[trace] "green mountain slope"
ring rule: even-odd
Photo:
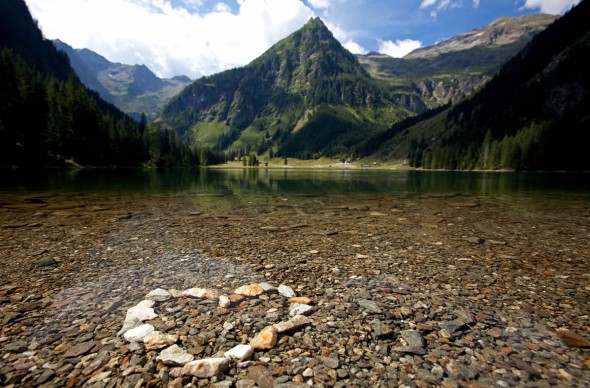
[[[590,60],[587,54],[590,50],[590,2],[585,0],[538,35],[517,55],[502,67],[498,74],[479,92],[471,98],[452,108],[408,128],[399,127],[399,131],[392,131],[392,137],[379,152],[383,156],[397,158],[407,158],[412,165],[430,168],[473,169],[590,170],[590,160],[585,153],[590,136]]]
[[[555,16],[539,14],[531,14],[518,17],[501,18],[484,27],[463,33],[435,45],[415,50],[403,58],[394,58],[378,53],[372,53],[358,57],[360,63],[375,77],[396,84],[414,88],[423,100],[431,107],[457,101],[471,94],[485,84],[502,65],[519,51],[531,40],[533,36],[543,30],[557,18]]]
[[[73,68],[80,79],[87,87],[98,92],[103,99],[110,102],[131,116],[139,120],[143,112],[150,121],[160,114],[165,104],[191,82],[190,78],[183,76],[175,77],[171,79],[161,79],[144,65],[128,65],[111,62],[97,53],[87,49],[76,49],[56,39],[54,43],[57,48],[67,54]]]
[[[276,44],[261,56],[246,66],[200,79],[188,87],[166,106],[161,117],[161,124],[174,129],[195,145],[206,145],[238,155],[256,151],[260,154],[267,151],[276,154],[306,158],[327,155],[349,156],[350,146],[372,134],[382,132],[394,122],[427,109],[425,105],[409,88],[389,86],[373,79],[359,64],[356,57],[343,48],[321,21],[317,18],[311,20],[301,29]]]
[[[34,167],[63,164],[72,161],[83,164],[106,165],[129,165],[144,162],[148,156],[142,137],[145,126],[134,121],[110,104],[102,100],[83,86],[70,67],[67,56],[57,51],[51,42],[44,39],[32,18],[23,0],[0,0],[0,167],[16,166],[23,167]]]

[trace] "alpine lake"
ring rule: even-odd
[[[3,171],[0,187],[0,372],[3,385],[98,386],[185,386],[303,386],[587,386],[590,375],[590,174],[552,173],[477,172],[261,169],[106,170],[47,171],[25,174],[21,171]],[[279,336],[275,345],[205,377],[183,374],[181,365],[163,361],[161,350],[117,336],[129,308],[139,304],[152,289],[184,290],[199,286],[233,298],[229,306],[219,307],[217,300],[175,297],[155,303],[156,318],[149,321],[157,330],[177,336],[174,343],[197,359],[216,358],[238,344],[246,344],[265,327],[290,319],[288,300],[269,286],[289,285],[297,295],[311,298],[307,325]],[[265,284],[265,294],[253,297],[235,297],[234,289],[247,284]]]

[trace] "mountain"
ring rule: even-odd
[[[111,165],[133,165],[145,162],[149,153],[142,138],[146,126],[131,119],[122,112],[84,87],[74,73],[65,54],[58,52],[51,42],[44,39],[23,0],[0,1],[0,167],[37,167],[74,164]]]
[[[253,152],[310,158],[324,155],[348,157],[353,145],[373,134],[381,132],[400,119],[422,112],[428,107],[408,88],[387,85],[372,78],[359,63],[355,56],[342,47],[319,18],[312,18],[305,26],[279,42],[246,66],[199,79],[186,88],[166,105],[157,124],[178,130],[180,135],[192,143],[229,151],[231,157]]]
[[[502,65],[519,51],[538,33],[543,30],[557,18],[555,16],[540,14],[529,14],[518,17],[507,17],[498,19],[486,26],[459,35],[434,45],[415,50],[402,58],[393,58],[386,55],[372,52],[366,55],[358,56],[359,62],[375,77],[396,84],[414,88],[421,97],[431,108],[449,102],[456,102],[483,86]]]
[[[97,91],[102,98],[112,103],[134,118],[139,119],[143,112],[150,121],[161,113],[163,106],[173,97],[192,81],[187,76],[178,76],[171,79],[161,79],[144,65],[128,65],[110,62],[102,56],[88,49],[75,49],[65,43],[54,39],[53,44],[61,51],[65,52],[69,58],[72,66],[82,82],[91,89]]]
[[[584,0],[540,33],[522,50],[502,67],[495,77],[479,92],[464,102],[436,114],[430,114],[421,121],[401,123],[391,129],[378,140],[382,145],[378,154],[382,157],[399,159],[407,158],[410,164],[417,167],[459,169],[586,170],[590,170],[590,160],[587,156],[587,146],[590,140],[590,60],[587,54],[590,50],[590,0]]]

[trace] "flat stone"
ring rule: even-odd
[[[279,334],[287,332],[296,330],[311,323],[311,320],[305,316],[301,315],[296,315],[288,321],[281,322],[273,325],[276,329]]]
[[[148,350],[159,349],[172,345],[178,341],[178,335],[168,334],[163,333],[158,331],[152,331],[146,335],[143,339],[145,345]]]
[[[427,353],[423,347],[402,346],[399,347],[395,347],[392,349],[396,352],[401,353],[406,353],[418,355],[423,355]]]
[[[449,334],[453,334],[464,329],[465,327],[465,323],[463,320],[459,319],[454,320],[438,324],[442,328],[440,329],[446,330]]]
[[[256,284],[249,284],[251,285],[247,285],[239,287],[233,292],[238,295],[249,296],[256,296],[260,295],[264,293],[264,289],[258,285]]]
[[[375,302],[371,300],[364,299],[358,298],[357,301],[358,305],[367,312],[370,313],[376,313],[378,314],[382,312],[382,311]]]
[[[85,342],[79,343],[67,350],[63,357],[66,358],[77,357],[85,354],[89,352],[96,344],[92,341],[87,341],[89,342]]]
[[[526,362],[518,357],[512,356],[510,358],[511,363],[517,368],[522,370],[532,375],[536,376],[540,375],[540,373],[530,362]]]
[[[181,296],[184,297],[201,299],[205,299],[207,296],[207,290],[203,288],[191,288],[181,292]]]
[[[9,353],[20,353],[24,352],[28,349],[29,343],[25,341],[17,341],[4,345],[3,350]]]
[[[572,331],[562,328],[557,330],[557,334],[569,345],[575,347],[586,348],[590,347],[590,341],[584,337]]]
[[[250,359],[254,352],[252,346],[244,344],[240,344],[225,352],[224,355],[227,358],[236,360],[240,362]]]
[[[292,298],[296,296],[296,295],[293,289],[290,287],[283,284],[280,284],[278,288],[278,293],[283,296],[287,298]]]
[[[126,315],[123,327],[116,335],[121,335],[129,330],[141,325],[144,322],[142,321],[154,319],[159,315],[154,312],[152,307],[156,301],[150,300],[143,300],[135,306],[128,309]]]
[[[278,335],[277,329],[273,326],[269,326],[264,329],[257,335],[251,339],[250,344],[254,350],[268,350],[273,348],[277,345]]]
[[[339,362],[338,358],[326,357],[322,356],[318,356],[317,359],[323,364],[327,367],[333,369],[337,369],[339,366]]]
[[[400,334],[404,340],[408,343],[408,346],[413,347],[424,347],[425,343],[423,338],[420,334],[420,333],[415,330],[404,330],[400,332]]]
[[[277,289],[278,288],[266,282],[263,282],[258,284],[265,292],[276,291]]]
[[[229,359],[225,358],[211,358],[205,359],[197,360],[189,362],[183,366],[182,370],[182,374],[185,375],[194,376],[200,378],[209,378],[217,375],[225,371],[229,366]]]
[[[51,257],[43,257],[36,262],[36,266],[39,267],[44,267],[56,265],[59,263],[53,258]]]
[[[147,335],[155,330],[153,326],[149,324],[143,324],[139,326],[129,330],[122,335],[128,342],[141,342]]]
[[[162,361],[165,365],[179,366],[183,366],[188,363],[194,360],[194,356],[188,353],[178,345],[175,344],[161,351],[156,360]]]
[[[163,289],[159,288],[156,289],[151,291],[146,295],[146,300],[152,300],[158,302],[162,302],[168,300],[172,298],[172,295],[167,291]]]
[[[110,377],[110,376],[112,372],[110,371],[104,371],[106,372],[101,372],[94,375],[87,381],[86,380],[85,385],[88,385],[96,383],[104,380]]]
[[[486,240],[480,237],[467,237],[463,239],[466,241],[475,244],[482,244]]]
[[[382,338],[390,336],[393,332],[393,329],[388,325],[379,320],[374,320],[369,323],[373,331],[374,336],[378,338]]]
[[[256,382],[257,385],[261,388],[273,388],[274,382],[272,375],[269,370],[265,367],[261,365],[257,365],[247,368],[247,378]]]
[[[313,307],[306,304],[300,304],[294,303],[290,305],[289,311],[289,315],[293,317],[299,315],[306,315],[310,314],[313,309]]]
[[[291,297],[293,298],[289,298],[288,301],[290,303],[299,304],[303,304],[308,305],[312,303],[313,302],[311,298],[307,297]]]

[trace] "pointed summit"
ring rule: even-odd
[[[361,66],[354,55],[345,49],[319,18],[311,18],[303,27],[277,43],[245,67],[224,72],[198,80],[171,101],[162,114],[162,123],[176,130],[194,143],[226,150],[239,150],[244,154],[256,149],[260,155],[270,148],[287,156],[338,155],[347,147],[335,144],[342,138],[351,144],[359,143],[369,133],[382,130],[388,126],[392,117],[406,117],[409,112],[395,103],[408,97],[406,92],[397,94],[377,83]]]

